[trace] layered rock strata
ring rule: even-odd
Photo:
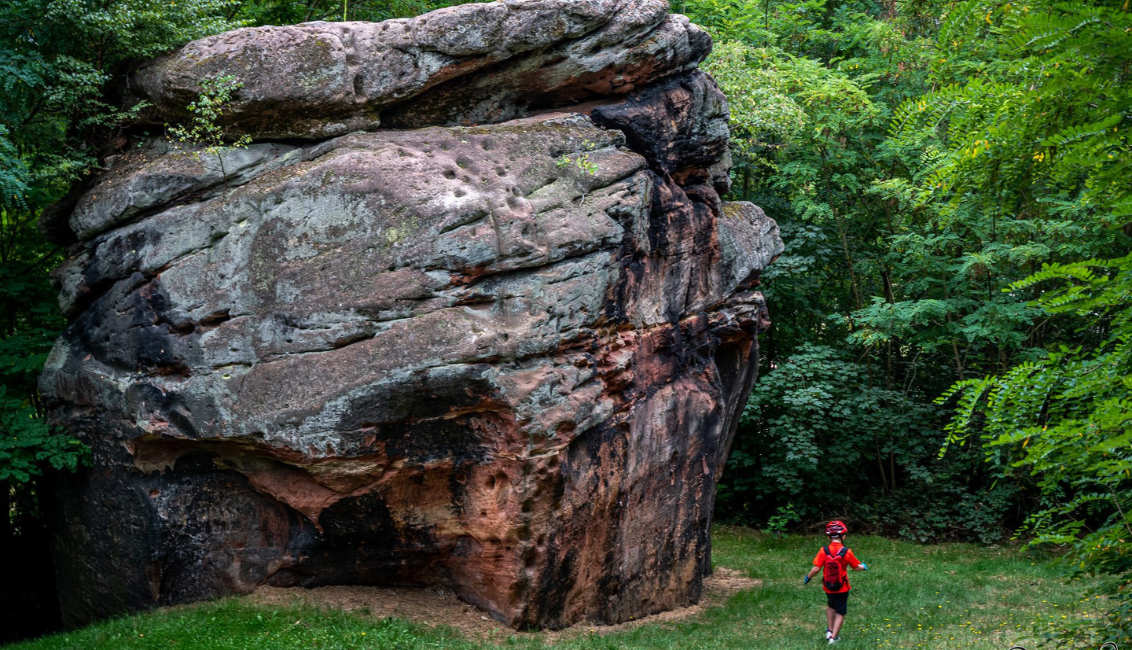
[[[757,334],[769,325],[758,274],[782,249],[775,224],[752,204],[721,202],[728,183],[727,103],[711,79],[694,68],[711,46],[704,33],[654,0],[515,0],[455,7],[410,20],[247,29],[205,39],[136,69],[122,94],[126,101],[146,100],[149,120],[175,119],[203,77],[233,73],[243,82],[228,121],[233,130],[254,136],[250,147],[213,154],[149,141],[113,158],[77,200],[45,216],[44,231],[77,243],[56,275],[67,326],[40,381],[54,421],[92,446],[94,466],[60,484],[56,500],[60,591],[66,617],[72,624],[124,611],[279,586],[368,583],[444,585],[512,627],[559,627],[583,620],[618,622],[696,602],[710,563],[709,527],[716,483],[757,368]]]

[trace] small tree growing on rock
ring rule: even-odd
[[[204,152],[216,156],[219,163],[223,180],[227,184],[227,173],[224,165],[223,154],[226,150],[234,148],[246,148],[251,142],[251,137],[245,134],[234,139],[230,139],[219,121],[227,110],[232,99],[232,95],[244,85],[233,75],[226,75],[204,78],[199,84],[200,92],[198,99],[186,106],[187,111],[194,114],[189,123],[172,126],[166,125],[168,136],[173,142],[203,147]]]

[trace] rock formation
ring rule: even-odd
[[[94,466],[60,484],[56,501],[58,574],[65,615],[71,624],[130,610],[279,586],[366,583],[444,585],[512,627],[559,627],[583,620],[618,622],[695,602],[710,564],[709,530],[715,487],[757,367],[757,334],[770,324],[757,283],[760,270],[781,251],[776,225],[752,204],[720,202],[730,182],[726,101],[712,80],[695,67],[710,50],[710,38],[660,0],[514,0],[454,7],[409,20],[244,29],[204,39],[134,69],[120,90],[123,103],[147,102],[135,131],[181,118],[205,77],[233,74],[242,82],[225,123],[254,144],[216,154],[138,137],[64,208],[45,215],[42,230],[72,244],[70,259],[56,272],[62,309],[70,320],[40,379],[54,421],[91,445]]]

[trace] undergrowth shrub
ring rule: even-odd
[[[717,510],[720,520],[774,530],[796,523],[805,526],[834,516],[854,521],[854,530],[875,532],[921,542],[943,539],[996,543],[1009,535],[1022,491],[1013,482],[997,484],[979,449],[963,449],[939,459],[939,451],[945,440],[940,410],[919,394],[869,385],[869,369],[842,351],[826,346],[806,345],[760,379],[750,397],[717,496]],[[780,506],[789,502],[793,516],[787,523]]]

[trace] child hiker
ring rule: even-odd
[[[804,579],[803,586],[807,585],[813,577],[819,573],[823,573],[823,588],[827,595],[827,629],[825,635],[830,644],[840,641],[839,632],[843,624],[847,609],[847,602],[850,590],[846,566],[858,571],[868,570],[868,565],[858,561],[853,552],[844,545],[844,537],[848,531],[844,523],[840,521],[830,521],[825,528],[831,542],[819,551],[813,561],[813,566]]]

